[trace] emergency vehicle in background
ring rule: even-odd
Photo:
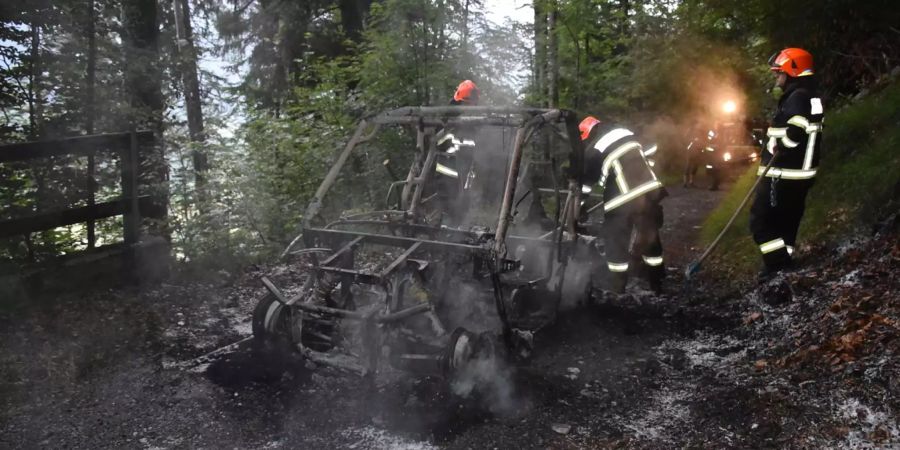
[[[765,123],[747,118],[739,113],[737,104],[732,100],[727,100],[721,105],[721,110],[724,114],[716,122],[711,132],[714,133],[713,144],[715,156],[707,160],[706,164],[710,164],[717,168],[728,169],[734,167],[744,167],[759,160],[761,147],[764,143],[765,131]]]

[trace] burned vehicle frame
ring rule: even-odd
[[[253,334],[258,341],[284,341],[312,361],[364,375],[377,373],[385,358],[396,369],[449,377],[477,359],[502,357],[524,361],[532,354],[534,333],[555,320],[565,286],[577,296],[588,296],[592,282],[590,277],[571,275],[572,270],[593,273],[602,244],[594,237],[579,233],[583,152],[575,113],[569,110],[450,106],[446,107],[404,107],[362,120],[320,185],[305,212],[301,231],[281,256],[301,257],[308,270],[298,294],[289,296],[269,278],[261,278],[268,292],[257,304],[253,317]],[[435,134],[443,128],[459,126],[515,128],[497,221],[477,229],[454,228],[426,221],[426,189],[432,181],[438,156]],[[348,214],[317,227],[323,201],[353,152],[389,124],[415,130],[416,150],[406,178],[388,186],[388,197],[399,191],[399,208]],[[553,186],[539,190],[553,194],[552,229],[531,237],[511,234],[517,204],[524,196],[522,169],[526,146],[538,132],[545,132],[568,151],[567,187],[559,187],[558,167],[550,167]],[[452,318],[451,310],[461,307],[468,314],[479,305],[485,305],[497,328],[473,330],[466,319]],[[364,246],[380,247],[381,263],[363,265],[358,254]],[[525,254],[537,263],[524,264]],[[370,299],[364,308],[360,296]]]

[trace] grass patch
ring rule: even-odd
[[[894,82],[878,93],[830,114],[826,113],[822,159],[816,181],[807,198],[807,207],[800,229],[798,244],[803,252],[805,244],[819,244],[830,245],[870,225],[881,215],[898,210],[897,199],[900,189],[900,82]],[[710,262],[705,264],[715,278],[745,279],[754,273],[761,264],[761,259],[749,233],[749,204],[726,235]],[[720,204],[705,221],[701,230],[701,241],[706,245],[715,238],[754,181],[756,166],[740,177]]]
[[[749,231],[749,206],[751,198],[725,236],[704,267],[709,268],[714,268],[718,275],[744,277],[752,273],[756,269],[757,259],[756,248]],[[700,232],[700,239],[704,247],[712,242],[718,235],[731,217],[733,213],[755,181],[757,168],[754,164],[746,170],[735,182],[728,193],[705,221]]]

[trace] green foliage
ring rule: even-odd
[[[627,10],[619,1],[583,0],[560,1],[560,26],[557,32],[560,44],[561,105],[577,109],[585,109],[614,119],[646,122],[647,117],[669,116],[669,120],[686,127],[696,120],[712,121],[721,120],[718,108],[722,98],[728,97],[740,101],[749,116],[759,110],[752,100],[761,89],[761,82],[766,73],[757,69],[764,60],[755,60],[744,46],[747,33],[722,24],[718,19],[698,12],[695,2],[681,2],[676,8],[664,2],[645,2],[625,3]]]
[[[514,29],[487,23],[483,14],[476,7],[479,2],[414,0],[387,0],[373,5],[371,22],[361,56],[360,83],[361,98],[370,114],[396,106],[446,104],[450,100],[457,85],[462,79],[473,79],[483,92],[483,104],[510,103],[514,97],[510,77],[513,67],[521,58],[519,39]],[[464,4],[470,4],[469,10],[465,9]]]
[[[328,168],[334,154],[350,136],[354,120],[350,113],[353,100],[348,91],[348,79],[354,76],[354,69],[336,61],[319,61],[306,75],[320,80],[315,88],[296,87],[281,116],[275,117],[264,111],[251,112],[256,115],[244,128],[242,136],[247,145],[248,158],[246,176],[251,190],[243,193],[250,196],[265,236],[275,242],[283,242],[299,225],[305,207]]]
[[[26,61],[28,57],[26,50],[30,35],[20,17],[3,17],[5,22],[0,29],[0,85],[0,110],[2,110],[4,120],[0,127],[0,139],[8,141],[17,141],[23,139],[27,133],[28,116],[27,118],[28,91],[26,87],[28,85],[29,67]]]
[[[814,241],[838,239],[850,229],[872,223],[881,215],[898,207],[896,195],[900,186],[900,155],[897,151],[900,141],[900,83],[895,82],[884,90],[836,112],[828,117],[825,124],[825,150],[822,165],[833,169],[822,171],[808,199],[809,205],[800,233]]]
[[[897,25],[900,21],[900,11],[892,0],[827,0],[816,2],[787,2],[776,0],[686,0],[679,6],[691,27],[718,41],[725,39],[731,44],[743,46],[755,60],[761,62],[771,54],[785,47],[802,47],[812,52],[816,60],[817,72],[828,97],[851,94],[864,85],[874,81],[894,68],[900,60],[900,45],[897,39]]]

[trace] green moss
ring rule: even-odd
[[[799,235],[799,246],[810,243],[831,244],[858,229],[872,223],[882,214],[897,208],[895,196],[900,186],[900,82],[895,82],[878,93],[826,116],[822,159],[816,182],[807,199],[807,207]],[[726,235],[710,262],[704,265],[715,277],[744,278],[752,274],[761,263],[748,229],[748,205]],[[701,242],[707,244],[714,239],[755,180],[755,166],[738,180],[720,204],[706,220],[701,230]]]

